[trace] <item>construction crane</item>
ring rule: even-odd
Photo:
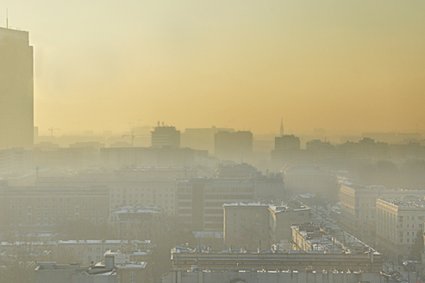
[[[54,137],[54,133],[60,129],[58,128],[54,128],[52,127],[48,129],[49,133],[50,133],[50,137],[53,138]]]

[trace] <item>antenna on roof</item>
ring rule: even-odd
[[[284,128],[283,121],[283,117],[281,118],[280,131],[280,136],[283,136],[284,134]]]

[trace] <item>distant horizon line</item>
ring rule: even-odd
[[[316,136],[321,136],[325,138],[329,136],[336,137],[345,137],[349,136],[358,137],[366,137],[369,135],[400,136],[418,135],[422,136],[425,135],[425,130],[413,131],[353,131],[333,130],[329,130],[322,128],[318,129],[313,129],[309,131],[297,130],[290,130],[285,131],[284,135]],[[157,125],[144,125],[142,126],[137,126],[127,130],[100,130],[96,129],[76,130],[66,130],[64,131],[60,128],[54,128],[56,132],[53,136],[57,137],[76,136],[103,136],[108,135],[112,136],[130,133],[139,129],[143,129],[147,131],[155,128]],[[168,124],[164,126],[170,126],[174,127],[182,133],[184,133],[188,130],[220,129],[225,130],[232,130],[236,132],[243,131],[248,131],[257,136],[281,136],[278,129],[273,132],[261,132],[253,130],[233,127],[221,127],[217,126],[205,127],[191,127],[179,128],[171,124]],[[37,136],[42,137],[51,136],[50,128],[49,129],[45,129]],[[314,130],[321,131],[325,131],[322,133],[319,132],[315,133]],[[35,128],[40,129],[36,126]]]

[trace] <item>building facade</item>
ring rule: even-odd
[[[0,148],[29,147],[33,146],[34,132],[33,103],[33,48],[29,43],[29,32],[15,30],[4,28],[0,28]]]
[[[265,249],[270,249],[272,241],[270,217],[269,208],[269,204],[253,203],[232,203],[232,204],[223,204],[224,214],[224,240],[226,247],[231,248],[244,248],[242,249],[253,251]]]
[[[23,232],[28,231],[48,231],[60,227],[64,227],[73,224],[79,224],[106,225],[109,217],[109,192],[107,188],[101,187],[73,187],[69,186],[55,187],[42,187],[38,186],[22,187],[13,187],[5,186],[0,189],[0,227],[6,227],[7,232],[17,229]]]
[[[153,148],[179,148],[180,146],[180,131],[176,130],[176,128],[171,126],[157,125],[159,126],[155,127],[151,134],[151,144]]]
[[[162,229],[163,223],[161,222],[162,214],[160,209],[156,207],[130,206],[115,209],[111,214],[111,219],[110,223],[115,235],[118,239],[129,240],[135,239],[144,240],[156,239],[160,234]]]
[[[279,243],[283,241],[289,241],[292,239],[292,235],[291,226],[297,224],[310,223],[312,219],[312,214],[310,208],[300,203],[292,202],[286,205],[271,205],[269,208],[270,214],[272,221],[271,220],[272,225],[271,230],[272,228],[273,243]]]
[[[424,198],[425,192],[421,190],[388,189],[383,186],[363,186],[343,183],[340,187],[339,194],[339,199],[341,207],[341,213],[339,217],[339,223],[344,229],[365,241],[373,244],[379,240],[376,236],[376,232],[378,221],[376,218],[377,208],[377,200],[382,197],[387,198],[402,199],[411,196],[417,198]]]
[[[360,186],[341,184],[339,192],[339,199],[341,206],[341,217],[339,222],[344,229],[358,237],[368,241],[374,241],[375,237],[375,222],[376,200],[378,196],[386,189],[384,187]]]
[[[284,186],[282,176],[256,174],[250,175],[246,175],[240,172],[224,169],[228,174],[220,173],[215,177],[209,178],[194,178],[180,181],[177,185],[176,200],[176,213],[180,220],[194,231],[223,231],[223,205],[227,203],[250,202],[264,202],[271,203],[276,202],[281,203],[284,197]]]
[[[410,256],[413,252],[414,245],[419,241],[423,241],[423,233],[425,217],[425,203],[424,199],[418,199],[415,195],[410,198],[399,199],[380,197],[376,202],[376,229],[377,245],[379,245],[382,250],[393,256]]]
[[[203,178],[194,178],[196,179],[187,180],[179,182],[177,186],[176,201],[176,208],[177,216],[183,224],[193,231],[223,231],[223,204],[231,202],[246,202],[253,201],[254,193],[254,187],[252,183],[247,180],[230,180]]]

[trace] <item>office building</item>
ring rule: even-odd
[[[271,154],[272,156],[272,160],[276,161],[289,160],[297,156],[297,155],[300,151],[300,141],[299,137],[292,135],[283,135],[275,137],[275,141],[274,148]]]
[[[181,222],[193,231],[213,231],[218,232],[223,231],[223,204],[231,202],[245,202],[254,201],[254,185],[248,180],[227,180],[211,178],[193,178],[195,179],[181,181],[177,184],[176,201],[176,213]]]
[[[383,186],[365,186],[342,182],[340,186],[339,193],[339,199],[341,207],[341,211],[338,221],[342,228],[367,242],[374,243],[377,239],[375,238],[376,234],[377,221],[376,217],[377,207],[377,202],[378,198],[387,197],[397,199],[402,199],[407,196],[414,196],[418,198],[423,198],[425,192],[421,190],[388,189]]]
[[[223,205],[224,213],[224,241],[227,248],[242,248],[248,250],[265,250],[270,249],[272,244],[281,244],[280,247],[288,246],[289,242],[292,242],[292,225],[311,222],[311,209],[298,201],[291,201],[287,204],[276,205],[269,203],[253,202],[231,203],[227,203]]]
[[[0,148],[30,147],[33,145],[34,133],[33,102],[33,48],[29,43],[29,33],[24,31],[15,30],[4,28],[0,28]]]
[[[167,126],[158,124],[151,133],[151,146],[154,148],[179,148],[180,146],[180,131],[176,130],[176,128],[172,126]]]
[[[407,257],[413,254],[413,248],[416,242],[423,241],[423,227],[425,219],[425,200],[412,195],[411,197],[397,198],[399,199],[386,197],[379,198],[376,202],[376,231],[377,245],[384,251],[393,256]]]
[[[195,178],[179,181],[177,186],[176,199],[176,213],[180,220],[194,231],[223,231],[223,205],[227,203],[250,202],[264,202],[271,203],[276,202],[281,203],[284,197],[284,186],[282,176],[272,174],[266,175],[254,170],[248,166],[243,165],[227,166],[220,167],[217,175],[209,178]]]
[[[352,184],[341,184],[339,191],[339,199],[341,206],[341,213],[339,222],[343,228],[361,238],[373,238],[375,227],[375,206],[376,200],[380,193],[384,188],[378,187],[368,187],[356,186]]]

